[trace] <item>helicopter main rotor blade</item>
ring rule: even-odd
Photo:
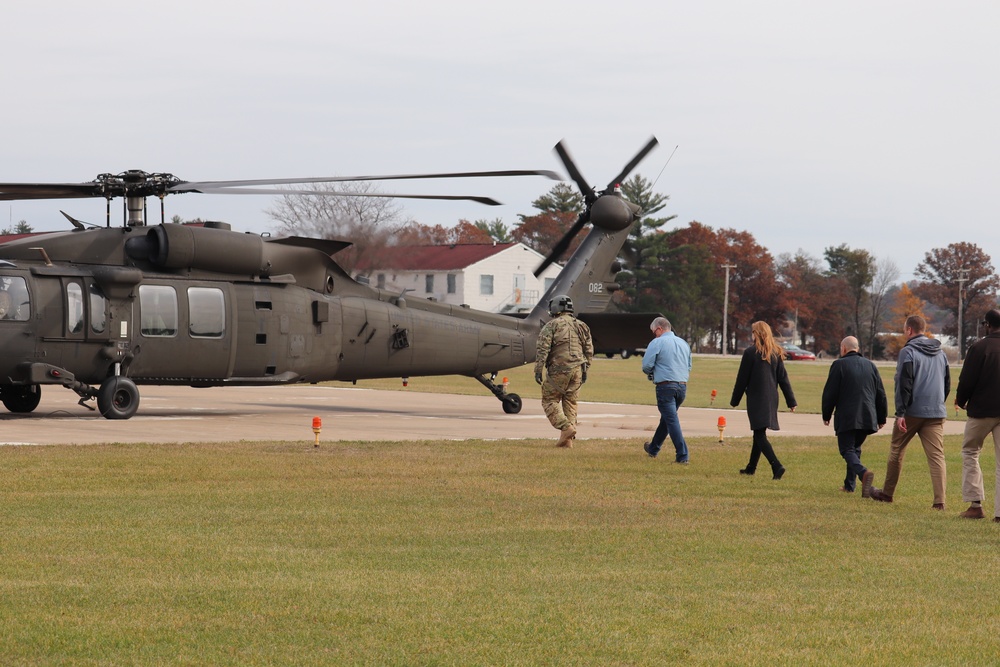
[[[117,174],[100,174],[94,181],[82,183],[0,183],[0,200],[66,199],[71,198],[162,197],[169,194],[196,192],[224,194],[239,192],[238,188],[247,186],[290,185],[302,184],[365,181],[527,176],[542,176],[555,180],[563,180],[558,173],[548,170],[508,170],[419,174],[379,175],[358,176],[218,181],[183,181],[172,174],[160,173],[149,173],[139,170],[132,170]],[[415,198],[464,199],[496,205],[495,201],[479,197],[441,197],[398,195],[402,198]],[[289,194],[285,191],[272,193],[261,191],[257,194]],[[344,195],[345,193],[332,192],[328,194]]]
[[[204,188],[238,188],[246,186],[275,185],[288,185],[332,182],[346,182],[388,180],[410,180],[522,176],[543,176],[553,180],[563,180],[559,174],[550,170],[503,170],[499,171],[457,172],[424,174],[381,175],[358,176],[293,178],[281,179],[262,179],[190,182],[183,181],[166,189],[169,193],[191,192],[191,191],[204,192]]]
[[[655,136],[652,136],[648,142],[607,186],[609,192],[616,184],[620,184],[653,148],[659,143]]]
[[[457,195],[430,195],[383,193],[359,193],[335,191],[303,190],[295,190],[272,188],[250,188],[206,187],[184,191],[189,192],[208,194],[239,195],[243,194],[262,195],[295,195],[359,197],[372,198],[393,198],[462,201],[472,201],[491,206],[498,206],[502,203],[489,197]]]
[[[95,183],[56,183],[50,184],[28,183],[0,183],[0,200],[64,199],[101,196]]]

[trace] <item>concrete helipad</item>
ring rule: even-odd
[[[41,405],[30,415],[13,414],[0,410],[0,445],[84,444],[114,442],[192,442],[256,440],[313,440],[312,420],[316,415],[323,420],[321,441],[384,441],[457,439],[554,438],[557,432],[548,424],[538,400],[526,400],[520,414],[507,416],[494,396],[467,396],[305,385],[269,387],[195,388],[140,386],[141,400],[137,415],[126,421],[107,420],[78,404],[73,391],[44,387]],[[581,402],[578,438],[618,439],[629,438],[648,440],[659,419],[654,406]],[[718,417],[727,417],[726,438],[751,436],[744,410],[682,408],[680,414],[685,436],[718,436]],[[833,436],[832,427],[824,427],[818,414],[779,413],[782,430],[774,435]],[[946,433],[962,433],[963,422],[947,422]]]

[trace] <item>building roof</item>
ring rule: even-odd
[[[515,246],[518,243],[491,243],[485,244],[427,245],[403,247],[398,246],[386,248],[378,252],[378,256],[370,258],[365,264],[370,265],[362,268],[393,269],[404,271],[432,271],[461,270]]]

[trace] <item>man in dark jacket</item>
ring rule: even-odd
[[[860,460],[862,446],[867,436],[878,431],[885,425],[887,418],[887,396],[876,365],[860,355],[858,339],[849,335],[840,344],[840,358],[832,363],[822,396],[822,413],[824,424],[828,426],[832,415],[840,453],[846,462],[846,474],[843,491],[854,492],[857,478],[862,479],[862,498],[870,497],[874,473],[863,466]]]
[[[986,435],[992,432],[996,457],[994,521],[1000,523],[1000,310],[993,309],[987,312],[982,323],[986,331],[986,336],[975,343],[969,350],[959,378],[956,394],[956,406],[967,410],[968,418],[965,428],[962,450],[963,464],[962,487],[963,501],[971,503],[970,507],[959,515],[964,518],[984,518],[982,503],[984,496],[984,487],[979,457]]]
[[[925,334],[926,322],[922,317],[914,315],[907,318],[904,329],[907,340],[898,357],[895,378],[895,418],[888,457],[885,483],[882,489],[872,488],[871,499],[883,502],[892,502],[894,492],[901,470],[906,446],[918,434],[929,464],[934,497],[932,509],[941,510],[945,509],[946,469],[943,445],[946,410],[944,402],[950,391],[950,375],[947,360],[938,340],[930,338]]]

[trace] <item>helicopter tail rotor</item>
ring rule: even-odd
[[[599,193],[589,186],[561,140],[554,149],[571,177],[582,193],[585,203],[585,208],[573,225],[556,244],[534,272],[536,278],[549,266],[560,258],[570,246],[575,238],[588,222],[597,227],[611,231],[618,231],[632,224],[641,214],[640,208],[622,198],[619,185],[658,143],[654,135],[611,182]]]

